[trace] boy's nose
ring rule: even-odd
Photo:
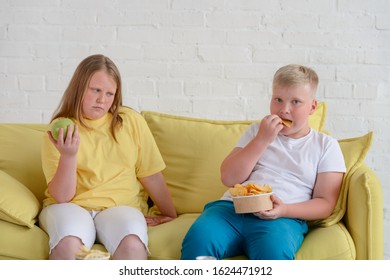
[[[290,112],[290,107],[288,103],[284,103],[281,107],[280,109],[280,113],[287,114]]]

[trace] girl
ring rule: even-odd
[[[50,240],[50,259],[73,259],[83,245],[90,249],[96,241],[103,244],[110,253],[113,259],[147,259],[148,249],[147,224],[155,225],[172,220],[177,216],[167,187],[161,172],[165,165],[150,131],[142,116],[131,109],[122,106],[121,78],[118,69],[110,59],[102,55],[93,55],[84,59],[78,66],[52,119],[63,117],[71,118],[75,122],[74,129],[68,125],[68,132],[65,136],[63,129],[59,130],[58,141],[55,140],[50,132],[45,135],[42,148],[42,166],[48,185],[42,211],[39,218],[40,225],[48,233]],[[150,218],[144,216],[147,210],[147,197],[148,193],[161,212],[161,216]]]

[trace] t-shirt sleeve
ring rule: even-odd
[[[146,177],[162,171],[166,166],[163,159],[158,147],[152,134],[145,120],[141,116],[137,120],[139,129],[138,134],[138,144],[139,154],[138,159],[136,165],[136,172],[138,178]]]
[[[337,140],[332,138],[330,140],[325,147],[323,155],[319,163],[318,168],[318,173],[329,172],[346,172],[346,168],[344,158],[339,144]]]
[[[242,148],[246,146],[256,135],[258,131],[259,127],[259,123],[253,123],[246,129],[239,140],[236,145],[236,147]]]

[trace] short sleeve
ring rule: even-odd
[[[339,144],[337,140],[332,138],[329,138],[329,140],[325,147],[324,151],[323,156],[322,156],[318,166],[318,173],[329,172],[342,172],[342,173],[346,172],[346,168],[344,158]]]

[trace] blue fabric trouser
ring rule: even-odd
[[[297,219],[281,218],[274,220],[262,220],[252,214],[236,214],[232,201],[218,200],[207,204],[202,213],[190,228],[182,243],[182,254],[181,259],[186,260],[194,259],[198,256],[212,256],[218,259],[227,258],[242,255],[246,255],[249,259],[256,260],[280,260],[285,259],[290,260],[294,259],[295,254],[300,247],[307,232],[308,228],[305,221]]]

